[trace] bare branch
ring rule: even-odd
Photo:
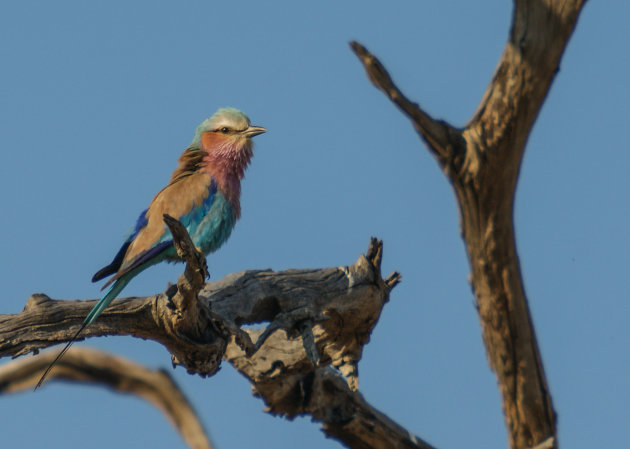
[[[226,359],[252,382],[255,394],[261,396],[268,406],[267,411],[290,418],[300,415],[311,415],[314,420],[322,423],[324,432],[328,435],[339,440],[352,449],[416,448],[431,449],[430,445],[395,423],[385,415],[368,404],[357,390],[358,384],[357,363],[360,357],[361,347],[351,350],[352,345],[366,343],[378,317],[372,313],[370,303],[364,303],[367,308],[362,310],[349,303],[347,313],[340,315],[327,313],[329,319],[313,327],[314,340],[317,351],[323,362],[315,370],[309,362],[308,351],[301,339],[287,339],[291,329],[270,333],[261,349],[249,358],[236,344],[229,344],[226,353]],[[362,269],[377,274],[379,288],[386,292],[399,281],[400,275],[395,273],[388,277],[388,282],[380,280],[380,264],[382,256],[382,243],[373,239],[365,257],[359,259]],[[322,336],[329,332],[341,331],[339,338],[348,324],[354,329],[358,338],[355,342],[342,343],[339,339],[335,343],[322,342]],[[249,331],[253,340],[260,341],[267,330]],[[332,365],[339,370],[341,376],[324,362],[332,359]],[[247,289],[236,291],[245,300],[248,294]],[[348,272],[349,278],[356,278],[351,268]],[[387,301],[386,295],[377,301]],[[349,318],[354,323],[346,323]]]
[[[180,310],[185,310],[193,308],[193,313],[198,311],[196,309],[197,298],[196,296],[203,286],[205,279],[209,277],[206,259],[203,253],[195,247],[185,227],[177,220],[165,213],[163,218],[173,237],[173,241],[178,255],[182,260],[186,262],[184,277],[179,281],[178,290],[180,293],[187,292],[186,296],[181,298],[181,304],[173,298],[176,305]]]
[[[354,449],[434,449],[431,445],[406,430],[367,403],[360,393],[349,388],[343,377],[330,368],[321,368],[306,374],[300,374],[264,381],[256,381],[257,372],[251,368],[237,350],[233,352],[228,349],[228,360],[254,383],[254,392],[263,398],[267,405],[267,411],[275,415],[280,415],[291,419],[299,415],[311,415],[314,421],[321,422],[323,431],[329,436],[342,442],[345,446]]]
[[[94,349],[73,347],[69,349],[49,377],[76,382],[89,383],[106,386],[120,393],[135,395],[144,399],[160,409],[190,447],[194,449],[212,449],[209,437],[192,406],[169,374],[162,370],[153,371],[121,357],[110,355]],[[8,394],[31,390],[35,385],[41,374],[51,362],[56,355],[52,350],[37,357],[20,359],[0,366],[0,394]]]
[[[356,41],[352,41],[349,45],[362,63],[371,82],[378,88],[397,106],[406,114],[429,147],[435,154],[442,165],[455,157],[463,142],[459,131],[445,122],[433,119],[430,115],[420,108],[419,105],[409,100],[394,83],[388,72],[379,60],[363,46]]]
[[[492,81],[476,113],[461,134],[445,123],[436,121],[401,94],[380,62],[362,46],[356,43],[350,44],[366,69],[369,79],[380,89],[408,116],[434,153],[455,189],[460,209],[463,235],[472,271],[472,281],[490,365],[497,375],[512,448],[528,448],[549,440],[554,448],[556,444],[556,419],[524,290],[514,236],[513,211],[514,194],[526,141],[560,64],[560,60],[583,5],[583,0],[540,0],[534,1],[516,0],[512,25],[508,41]]]
[[[193,340],[187,335],[180,335],[173,322],[189,320],[175,307],[173,299],[183,288],[169,288],[167,293],[146,298],[132,298],[115,300],[94,325],[86,329],[85,337],[101,335],[130,335],[157,341],[180,354],[186,349],[189,358],[181,362],[190,373],[209,374],[203,370],[206,353],[223,354],[215,340],[204,343],[199,336],[220,335],[229,328],[235,328],[225,354],[227,359],[250,379],[258,391],[275,384],[285,387],[298,379],[318,376],[323,372],[329,380],[332,371],[319,371],[331,365],[343,375],[344,393],[331,391],[329,381],[320,383],[326,387],[316,407],[300,413],[313,413],[314,418],[324,423],[324,430],[330,435],[343,441],[351,447],[383,447],[387,435],[406,443],[400,447],[430,447],[366,404],[356,391],[358,387],[358,361],[392,289],[399,281],[401,276],[394,272],[385,281],[381,277],[382,242],[372,238],[368,251],[351,266],[314,270],[292,270],[276,273],[269,271],[249,271],[231,275],[217,282],[206,284],[199,296],[201,317],[194,317],[195,321],[207,319],[207,323]],[[80,323],[93,301],[54,301],[44,295],[35,295],[29,299],[23,312],[16,315],[0,315],[0,356],[21,355],[61,341],[72,336],[72,327]],[[352,400],[350,412],[356,415],[354,424],[348,427],[336,419],[335,411],[343,394]],[[238,328],[239,324],[269,322],[265,330],[244,332]],[[255,340],[256,350],[247,355],[248,345],[238,344],[238,339]],[[371,427],[378,430],[372,446],[366,438],[365,430]],[[62,358],[59,377],[67,365]],[[281,410],[275,403],[276,413],[291,414]],[[335,374],[334,385],[343,379]],[[177,299],[178,305],[190,301]],[[179,329],[192,327],[179,325]]]
[[[191,317],[197,324],[185,328],[200,329],[195,335],[179,332],[186,320],[173,304],[173,298],[181,289],[169,288],[166,293],[144,298],[117,299],[84,334],[84,338],[105,335],[129,335],[162,343],[189,372],[208,375],[216,371],[232,329],[237,341],[242,338],[250,341],[249,336],[237,327],[243,324],[269,322],[269,337],[283,332],[288,345],[298,341],[303,352],[287,359],[268,359],[263,364],[279,362],[289,371],[310,371],[313,363],[303,350],[302,337],[306,321],[313,323],[313,338],[320,365],[332,364],[349,375],[349,383],[356,385],[355,366],[395,282],[399,275],[391,275],[387,284],[380,276],[380,267],[374,264],[375,260],[361,255],[355,264],[349,266],[315,270],[290,270],[283,272],[261,271],[246,271],[206,285],[200,294],[201,309],[198,316]],[[64,341],[72,336],[94,302],[53,300],[44,295],[32,295],[22,313],[14,315],[0,315],[0,356],[19,356]],[[382,243],[373,238],[367,254],[380,254]],[[269,344],[261,340],[256,347],[261,351]]]
[[[242,331],[231,325],[231,321],[224,324],[221,319],[212,313],[207,304],[202,301],[199,295],[206,279],[209,275],[205,255],[195,247],[185,227],[177,220],[165,214],[163,218],[173,237],[173,242],[178,255],[186,264],[184,273],[179,277],[176,289],[167,291],[167,295],[174,307],[171,319],[172,329],[177,337],[185,340],[197,348],[192,351],[171,350],[173,364],[185,366],[189,373],[198,373],[202,375],[212,375],[218,370],[230,333],[238,334],[242,338],[238,339],[251,354],[254,343],[246,337],[242,337]]]
[[[273,278],[261,285],[262,277],[255,281],[248,279],[234,282],[234,288],[229,289],[229,303],[222,300],[212,301],[212,309],[221,316],[237,316],[236,322],[254,322],[262,320],[252,319],[251,314],[272,317],[266,319],[271,322],[264,331],[249,332],[257,338],[256,345],[261,348],[245,361],[252,371],[248,375],[255,382],[266,382],[279,376],[311,372],[313,368],[313,360],[308,356],[309,351],[316,352],[320,367],[331,364],[343,373],[352,389],[358,389],[358,372],[357,365],[361,357],[363,347],[369,340],[370,333],[376,324],[383,306],[388,300],[391,289],[380,276],[380,255],[382,251],[382,242],[372,238],[368,251],[351,266],[322,270],[288,270],[283,278],[268,272]],[[303,328],[306,321],[314,323],[312,329],[314,347],[303,339]],[[203,292],[211,297],[217,297],[212,283]],[[284,287],[284,292],[273,293],[269,291],[271,285]],[[269,293],[264,300],[257,299],[262,291]],[[233,353],[234,349],[231,344],[227,351]],[[327,279],[322,284],[321,277]]]

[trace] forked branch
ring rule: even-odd
[[[515,242],[513,218],[514,194],[526,141],[560,64],[560,60],[583,5],[583,0],[556,1],[552,0],[530,1],[516,0],[512,26],[506,46],[492,81],[476,113],[464,129],[458,130],[444,122],[436,121],[403,95],[379,60],[360,44],[353,42],[351,46],[366,70],[370,80],[407,115],[437,158],[455,190],[460,211],[462,231],[472,272],[472,281],[489,362],[497,377],[512,448],[525,449],[544,443],[556,447],[556,418],[525,294]]]

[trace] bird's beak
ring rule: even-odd
[[[249,127],[243,131],[243,133],[246,137],[250,138],[255,136],[267,132],[266,128],[254,126]]]

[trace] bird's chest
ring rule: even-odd
[[[216,250],[226,241],[231,233],[236,221],[236,214],[233,206],[227,199],[223,193],[217,191],[214,196],[212,203],[204,215],[199,224],[192,237],[194,244],[207,254]]]

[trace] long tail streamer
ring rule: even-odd
[[[100,301],[94,306],[85,319],[79,329],[62,350],[47,368],[36,385],[35,390],[41,386],[54,366],[61,358],[75,341],[86,327],[94,322],[103,311],[128,283],[129,279],[125,278],[121,278],[111,287]]]

